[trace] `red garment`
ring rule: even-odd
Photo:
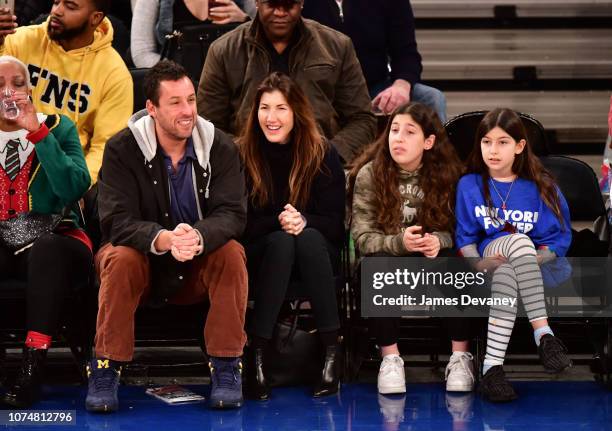
[[[93,255],[93,244],[90,239],[87,235],[84,230],[77,228],[61,230],[56,233],[63,235],[71,237],[80,241],[87,246]]]
[[[29,186],[30,176],[35,155],[35,151],[32,151],[23,167],[20,170],[16,178],[11,182],[4,169],[0,165],[0,220],[6,220],[19,214],[24,213],[29,211]],[[82,242],[93,254],[93,244],[87,235],[82,229],[76,228],[69,228],[58,231],[57,233],[74,238]],[[44,124],[39,131],[35,132],[40,140],[49,133],[47,128]]]
[[[0,167],[0,220],[6,220],[19,214],[29,211],[29,196],[28,194],[30,174],[35,153],[33,150],[26,162],[12,182],[7,175],[4,168]]]
[[[50,133],[49,129],[45,123],[42,123],[40,127],[37,131],[31,132],[26,135],[26,139],[31,142],[31,143],[36,144],[43,139]]]
[[[52,340],[51,336],[34,331],[27,331],[25,346],[29,348],[42,349],[46,349],[50,348]]]

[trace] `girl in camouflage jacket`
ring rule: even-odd
[[[452,232],[455,221],[454,212],[455,188],[462,171],[462,166],[437,115],[430,108],[414,102],[397,108],[391,116],[384,133],[354,162],[349,177],[349,199],[352,203],[351,233],[357,250],[362,256],[415,256],[433,258],[440,256],[452,256]],[[378,391],[384,394],[405,392],[405,380],[403,364],[397,345],[400,318],[370,318],[383,357],[378,378]],[[453,347],[453,354],[446,371],[448,391],[470,391],[474,387],[472,357],[468,351],[468,332],[466,318],[454,318],[449,325]]]

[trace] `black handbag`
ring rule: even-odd
[[[16,254],[22,251],[33,244],[37,238],[47,233],[55,231],[64,220],[71,223],[73,221],[69,218],[70,210],[67,206],[60,214],[45,214],[33,212],[25,212],[6,220],[0,221],[0,244],[5,248]]]
[[[266,377],[271,386],[285,386],[305,384],[312,384],[319,376],[321,372],[322,362],[319,337],[314,325],[314,320],[311,314],[311,310],[307,310],[310,315],[304,315],[304,310],[299,309],[302,302],[298,301],[293,305],[292,313],[286,318],[277,322],[270,347],[266,353],[265,368]]]
[[[171,34],[166,35],[161,52],[161,59],[166,59],[174,61],[180,64],[186,69],[188,74],[193,81],[198,82],[200,77],[208,50],[212,42],[224,34],[236,28],[240,24],[234,23],[220,25],[208,23],[200,23],[202,24],[188,25],[183,26],[180,31],[176,30]]]

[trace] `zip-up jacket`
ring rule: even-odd
[[[368,144],[375,138],[376,121],[370,107],[370,99],[361,68],[350,39],[345,35],[311,20],[302,19],[296,28],[300,35],[290,52],[289,59],[290,76],[302,89],[312,105],[316,119],[324,134],[345,161],[350,161]],[[241,132],[253,104],[257,88],[264,78],[271,73],[271,59],[259,19],[255,18],[216,40],[209,49],[199,83],[198,94],[198,110],[200,114],[228,133],[236,135]]]
[[[143,110],[132,116],[127,127],[108,141],[99,180],[99,195],[98,200],[103,244],[109,242],[115,246],[129,246],[148,256],[150,264],[153,296],[167,297],[180,289],[188,273],[190,262],[180,263],[168,253],[158,255],[151,253],[151,244],[162,229],[173,230],[177,225],[172,219],[170,205],[169,180],[161,149],[157,143],[154,120]],[[239,239],[246,222],[246,196],[243,173],[237,149],[230,138],[207,121],[198,117],[192,136],[197,162],[192,164],[194,183],[194,191],[199,212],[199,220],[192,225],[202,235],[205,255],[212,252],[231,239]]]

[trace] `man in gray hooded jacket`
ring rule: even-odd
[[[99,307],[95,345],[95,359],[88,365],[89,385],[86,406],[89,411],[115,411],[118,407],[117,393],[121,364],[132,359],[134,347],[134,314],[139,304],[147,300],[164,303],[189,304],[206,300],[210,302],[204,333],[212,379],[211,406],[216,408],[239,407],[242,403],[240,356],[246,339],[244,325],[247,297],[247,277],[243,247],[235,240],[242,234],[246,219],[246,199],[244,178],[236,147],[228,136],[197,115],[195,90],[183,67],[171,61],[162,61],[150,70],[145,78],[146,109],[133,115],[126,128],[108,141],[99,180],[99,210],[103,245],[96,257],[96,266],[100,279]]]

